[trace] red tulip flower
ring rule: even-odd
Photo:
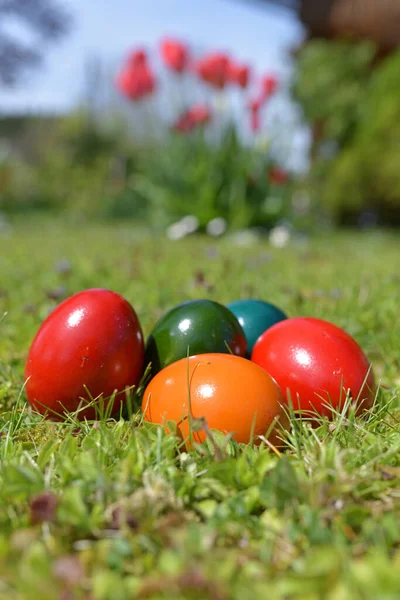
[[[264,101],[270,98],[277,90],[279,86],[278,81],[275,77],[271,75],[267,75],[262,78],[262,83],[261,81],[262,89],[262,96],[264,100]]]
[[[287,171],[282,168],[278,166],[272,166],[269,172],[269,178],[270,182],[278,186],[284,185],[288,180],[289,179],[289,175]]]
[[[194,123],[190,118],[187,113],[183,113],[176,121],[172,126],[172,130],[181,133],[188,133],[192,131],[195,127]]]
[[[176,40],[170,39],[166,39],[161,42],[161,55],[164,63],[168,68],[177,73],[182,73],[187,66],[189,58],[189,51],[186,45]]]
[[[255,133],[261,130],[261,122],[260,115],[259,111],[252,111],[250,117],[250,122],[251,130]]]
[[[139,101],[153,93],[156,86],[155,78],[149,66],[145,64],[145,65],[136,67],[126,68],[118,75],[116,84],[120,92],[130,100],[135,101]]]
[[[254,99],[249,101],[248,106],[249,110],[252,112],[256,112],[260,110],[262,106],[262,99],[260,98],[256,98]]]
[[[200,126],[207,124],[210,120],[212,116],[211,111],[208,106],[200,104],[196,104],[182,114],[177,120],[173,126],[173,130],[183,133],[187,133],[191,131]]]
[[[147,55],[145,50],[143,49],[138,49],[136,50],[131,52],[127,59],[127,63],[126,63],[128,67],[134,67],[143,66],[147,64]]]
[[[188,113],[193,121],[198,125],[206,124],[210,121],[212,114],[210,109],[207,105],[199,104],[195,104],[189,109]]]
[[[204,82],[213,87],[219,89],[223,89],[229,81],[229,57],[225,54],[216,52],[207,55],[200,60],[194,67],[195,70],[199,76]]]
[[[261,124],[260,111],[262,107],[262,98],[256,98],[249,102],[248,106],[250,113],[250,125],[253,132],[258,132],[261,128]]]
[[[243,89],[247,88],[250,78],[250,68],[245,65],[240,65],[230,62],[228,68],[229,78],[231,82],[237,85]]]
[[[156,81],[152,70],[149,64],[145,50],[140,48],[131,52],[127,58],[125,65],[120,74],[117,76],[116,85],[120,92],[131,101],[139,101],[153,93],[156,86]]]

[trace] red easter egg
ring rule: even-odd
[[[102,289],[92,289],[75,294],[67,299],[54,309],[41,326],[30,348],[25,368],[26,390],[29,403],[39,412],[57,420],[63,417],[63,413],[75,411],[93,398],[103,402],[105,410],[108,403],[103,401],[118,390],[112,409],[115,413],[125,400],[125,389],[138,384],[143,371],[144,359],[144,345],[141,327],[135,311],[126,299],[114,292]],[[79,411],[78,418],[96,419],[96,408],[91,406]]]
[[[343,405],[348,391],[361,408],[370,408],[374,400],[375,392],[374,378],[368,359],[359,345],[348,333],[333,324],[321,319],[300,317],[285,320],[271,327],[260,336],[253,349],[251,360],[265,369],[276,381],[285,395],[287,401],[291,398],[294,409],[317,412],[323,415],[333,415],[330,406],[339,411]]]

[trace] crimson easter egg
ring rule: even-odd
[[[125,388],[137,385],[142,375],[144,362],[144,345],[141,327],[137,316],[131,305],[120,295],[111,291],[102,289],[92,289],[75,294],[63,302],[47,317],[41,326],[30,348],[25,368],[26,390],[29,403],[39,412],[55,419],[62,418],[62,413],[75,411],[93,398],[101,397],[106,410],[104,400],[118,390],[112,409],[115,413],[125,399]],[[96,408],[91,406],[79,411],[78,418],[96,419]]]
[[[346,398],[347,390],[362,409],[370,407],[374,401],[375,389],[374,377],[368,359],[356,341],[342,329],[322,319],[298,317],[285,320],[273,326],[260,336],[253,349],[251,360],[265,369],[277,382],[286,396],[287,402],[291,398],[295,410],[312,411],[328,416],[333,414],[330,407],[340,410]]]

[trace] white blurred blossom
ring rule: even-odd
[[[186,233],[186,229],[183,224],[179,221],[179,222],[174,223],[169,226],[166,231],[167,238],[174,241],[177,240],[181,239],[187,235]]]
[[[271,230],[269,234],[269,241],[272,246],[276,248],[283,248],[289,244],[291,235],[289,228],[284,225],[278,225]]]
[[[183,238],[190,234],[195,232],[199,227],[199,222],[198,218],[192,215],[187,215],[177,222],[173,223],[167,228],[166,233],[168,239],[175,241]]]
[[[194,233],[199,227],[199,220],[196,216],[192,215],[188,215],[184,217],[183,217],[180,222],[185,228],[187,234],[192,233]]]
[[[230,239],[233,244],[237,246],[247,247],[255,244],[259,241],[259,237],[257,233],[250,229],[244,229],[246,230],[241,230],[234,233],[230,236]]]
[[[226,232],[227,226],[227,222],[224,218],[220,217],[218,217],[213,219],[207,224],[206,228],[206,232],[210,235],[214,237],[217,237],[221,235]]]

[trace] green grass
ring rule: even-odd
[[[247,248],[234,246],[227,238],[216,243],[205,238],[172,243],[150,238],[135,229],[50,223],[17,225],[12,237],[0,237],[0,316],[7,312],[0,324],[0,598],[41,600],[153,598],[331,600],[398,599],[400,590],[400,397],[399,242],[380,233],[321,237],[308,244],[273,251],[265,242]],[[287,451],[279,455],[263,446],[256,448],[225,444],[218,435],[219,453],[208,443],[200,452],[178,453],[176,440],[159,429],[139,424],[139,416],[131,421],[57,424],[42,421],[27,409],[23,391],[23,365],[33,335],[52,307],[66,296],[87,287],[108,287],[126,296],[138,313],[146,334],[163,311],[185,299],[207,297],[223,302],[250,295],[269,299],[291,315],[312,315],[331,320],[353,334],[371,358],[381,387],[376,404],[368,419],[338,416],[334,424],[323,421],[316,430],[293,420]],[[61,260],[69,260],[71,269],[63,270]]]

